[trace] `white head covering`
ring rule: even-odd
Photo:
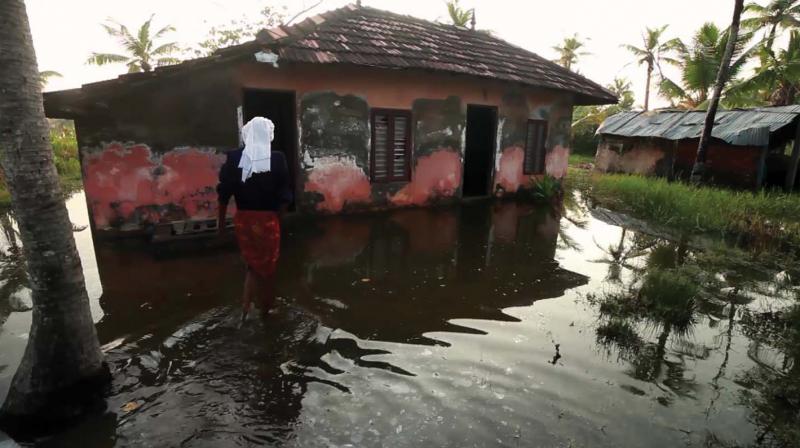
[[[241,159],[238,167],[242,169],[242,183],[255,173],[269,172],[271,169],[271,142],[274,137],[274,123],[265,117],[255,117],[242,127],[242,136],[245,145]]]

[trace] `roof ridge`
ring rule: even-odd
[[[314,15],[308,17],[302,21],[291,25],[280,25],[276,27],[262,29],[256,35],[256,41],[263,45],[279,45],[288,42],[300,40],[325,25],[329,25],[334,22],[342,19],[353,12],[365,8],[362,6],[357,6],[351,3],[339,8],[330,10]]]

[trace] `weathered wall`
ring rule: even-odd
[[[167,81],[154,85],[143,84],[126,89],[111,89],[90,107],[87,114],[75,120],[79,143],[83,179],[92,225],[95,230],[142,230],[159,223],[214,217],[217,209],[216,185],[219,168],[224,161],[224,151],[238,144],[235,111],[237,97],[230,84],[230,71],[206,71],[195,73],[190,84],[182,80]]]
[[[609,172],[648,175],[688,177],[691,172],[697,152],[698,139],[689,139],[676,142],[659,139],[641,138],[605,137],[598,146],[595,161],[595,170],[602,172]],[[706,167],[709,179],[715,183],[738,187],[751,188],[756,186],[762,149],[758,147],[742,146],[731,146],[715,140],[710,143]]]
[[[566,176],[570,149],[572,106],[571,99],[567,96],[548,95],[519,91],[509,91],[503,95],[499,109],[499,149],[496,154],[494,191],[497,196],[516,192],[529,186],[538,176],[525,174],[523,169],[527,122],[530,119],[548,120],[548,132],[546,145],[547,151],[545,160],[546,174],[560,179]]]
[[[241,67],[238,83],[250,88],[296,90],[300,99],[299,112],[303,138],[309,133],[308,126],[328,126],[324,120],[310,121],[309,117],[319,114],[334,116],[345,112],[340,106],[332,107],[333,103],[311,104],[308,98],[318,95],[361,98],[367,108],[361,123],[348,125],[349,131],[362,136],[366,125],[369,139],[369,108],[386,108],[411,110],[414,127],[413,133],[412,178],[410,183],[369,183],[369,142],[357,137],[352,148],[339,147],[336,158],[307,160],[307,143],[301,140],[301,170],[306,172],[301,189],[304,200],[300,207],[325,212],[335,212],[370,207],[422,205],[460,197],[463,177],[464,141],[467,104],[498,106],[497,146],[493,176],[495,194],[500,195],[516,192],[529,186],[533,179],[523,173],[525,134],[528,119],[546,119],[549,123],[546,164],[546,173],[559,179],[566,174],[569,151],[572,95],[565,93],[513,87],[503,83],[442,74],[408,71],[387,71],[341,66],[308,66],[289,64],[277,69],[261,64],[247,64]],[[327,171],[341,173],[336,187],[323,187],[319,181],[310,181],[311,177],[321,180],[331,178],[321,174]],[[342,140],[336,137],[329,143],[324,143],[329,137],[326,132],[317,130],[321,139],[315,146],[337,146]]]
[[[295,91],[297,100],[298,154],[297,204],[300,211],[331,213],[369,208],[423,205],[456,199],[461,196],[467,104],[498,106],[497,144],[494,171],[494,194],[511,194],[529,186],[532,178],[523,174],[525,127],[528,119],[546,119],[549,123],[546,164],[547,174],[562,178],[566,173],[569,146],[572,94],[524,88],[493,81],[418,71],[391,71],[342,66],[286,64],[277,69],[267,64],[247,63],[229,69],[193,73],[192,77],[122,88],[109,88],[85,116],[76,119],[87,195],[96,230],[139,229],[153,224],[179,220],[212,218],[216,212],[216,172],[224,159],[224,151],[238,145],[235,114],[244,88]],[[410,182],[370,183],[370,108],[390,108],[412,110],[412,176]]]
[[[707,173],[711,181],[719,184],[747,188],[756,188],[762,148],[747,146],[730,146],[717,141],[713,141],[709,147],[706,166]],[[677,175],[682,176],[688,176],[691,172],[699,143],[697,139],[679,141],[674,168]]]
[[[635,174],[646,175],[669,175],[669,167],[664,166],[669,163],[671,153],[674,149],[672,143],[650,139],[611,139],[605,138],[599,143],[595,159],[595,170],[602,172]]]

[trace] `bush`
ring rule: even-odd
[[[562,193],[562,186],[560,181],[546,174],[545,176],[531,181],[532,182],[531,195],[536,202],[545,203],[549,203],[551,204],[560,200]]]

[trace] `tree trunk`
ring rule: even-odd
[[[786,191],[791,192],[794,188],[798,167],[800,164],[800,121],[798,121],[795,136],[792,153],[785,181],[785,187]]]
[[[644,110],[647,111],[649,110],[649,101],[651,84],[651,80],[653,67],[649,62],[647,70],[646,89],[645,95]]]
[[[704,126],[700,139],[695,162],[692,171],[691,177],[692,181],[697,183],[701,181],[705,173],[705,165],[709,143],[710,141],[716,114],[719,104],[721,93],[727,81],[730,63],[738,36],[741,14],[743,7],[743,0],[734,0],[734,12],[727,43],[717,76],[705,119]]]
[[[84,411],[85,399],[92,397],[95,405],[100,387],[109,376],[99,346],[91,314],[81,266],[53,160],[48,127],[44,114],[38,71],[24,0],[2,0],[0,4],[0,160],[11,195],[28,269],[33,302],[32,323],[27,347],[0,413],[4,427],[17,432],[36,428],[41,431],[47,424],[71,419]]]

